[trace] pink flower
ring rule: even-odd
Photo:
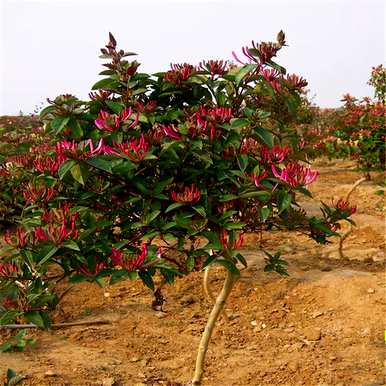
[[[103,90],[99,90],[96,92],[91,92],[88,94],[91,100],[96,101],[96,100],[103,101],[110,98],[109,97],[112,95],[112,92]]]
[[[46,203],[50,201],[55,194],[56,192],[54,188],[43,186],[37,187],[33,185],[30,183],[26,184],[28,185],[23,185],[23,196],[27,202],[28,203],[35,203],[41,201],[45,202]]]
[[[23,167],[30,166],[32,161],[30,155],[26,154],[22,154],[24,155],[17,155],[9,157],[6,160],[6,164],[10,163],[15,165],[19,167]]]
[[[145,104],[141,102],[137,101],[135,102],[135,106],[137,110],[146,114],[152,113],[157,107],[157,101],[153,100],[150,100],[149,102]]]
[[[14,274],[18,272],[18,268],[14,263],[8,262],[9,263],[4,263],[0,264],[0,277],[11,277],[15,276]]]
[[[258,175],[254,174],[252,175],[252,179],[256,186],[256,187],[260,187],[261,185],[261,181],[267,177],[268,176],[268,172],[265,170]]]
[[[182,138],[182,137],[178,130],[178,129],[179,128],[172,124],[168,125],[161,125],[161,129],[162,129],[165,135],[172,139],[177,140],[181,140]]]
[[[49,241],[50,239],[50,238],[46,231],[40,226],[39,226],[34,229],[34,233],[35,243],[38,242],[42,242]]]
[[[355,213],[357,209],[357,207],[355,206],[350,206],[350,203],[347,201],[341,198],[334,204],[335,208],[338,209],[345,211],[346,211],[351,215]]]
[[[94,121],[96,126],[100,129],[109,132],[113,132],[119,129],[121,123],[129,119],[133,113],[132,108],[125,108],[119,116],[115,114],[110,114],[103,110],[100,111],[96,120]],[[130,128],[134,127],[138,123],[139,115],[138,113],[131,125],[128,127]]]
[[[300,90],[307,86],[308,84],[308,82],[303,78],[295,74],[291,74],[293,75],[287,75],[286,80],[289,85],[296,89]]]
[[[281,171],[278,171],[274,165],[270,166],[275,177],[285,182],[293,188],[295,188],[299,186],[303,186],[308,185],[315,181],[319,174],[317,171],[313,171],[309,168],[307,168],[295,162],[291,162],[285,166]]]
[[[244,238],[242,234],[238,236],[236,240],[231,241],[229,235],[229,231],[225,229],[224,228],[221,232],[220,237],[220,241],[224,249],[232,250],[241,248],[244,242]]]
[[[164,78],[167,81],[174,84],[179,85],[184,81],[188,80],[188,78],[192,75],[195,70],[194,66],[190,64],[185,63],[183,64],[171,64],[171,70],[165,73]]]
[[[6,231],[3,237],[4,241],[9,245],[13,246],[14,247],[23,248],[27,243],[27,235],[26,231],[22,228],[18,227],[15,234],[14,232],[13,234],[8,230]]]
[[[241,144],[240,147],[240,154],[250,154],[255,155],[257,152],[260,146],[259,142],[254,139],[255,138],[248,137],[243,139]]]
[[[36,170],[40,171],[42,173],[48,172],[52,175],[55,175],[60,167],[66,159],[66,158],[59,155],[55,156],[57,157],[46,156],[42,156],[38,158],[33,161],[33,166],[34,166]]]
[[[260,71],[260,73],[264,78],[275,90],[279,92],[282,90],[281,85],[279,81],[281,78],[281,74],[277,71],[278,70],[265,68]]]
[[[268,164],[275,163],[280,163],[284,162],[284,161],[290,152],[292,150],[287,146],[283,147],[276,145],[271,148],[267,147],[269,146],[263,145],[260,151],[260,155],[263,162]]]
[[[231,108],[221,107],[217,107],[208,109],[204,106],[200,106],[199,110],[195,114],[194,116],[197,123],[197,127],[192,127],[190,130],[191,134],[195,135],[200,132],[203,132],[207,134],[211,140],[213,140],[221,136],[221,128],[217,128],[217,125],[227,123],[232,119],[233,113]]]
[[[105,144],[104,139],[100,138],[96,148],[94,148],[94,145],[91,139],[88,140],[87,143],[90,149],[88,156],[91,157],[98,155],[120,155],[113,148]]]
[[[45,229],[41,226],[36,227],[34,230],[34,235],[35,243],[50,241],[56,245],[58,245],[65,240],[71,239],[75,240],[78,238],[79,232],[76,228],[76,221],[80,213],[76,212],[71,214],[64,209],[56,219],[47,212],[43,212],[42,218],[45,222],[46,220],[51,221]],[[59,220],[59,223],[52,223],[53,220]]]
[[[122,251],[112,247],[112,252],[110,257],[114,266],[119,266],[123,268],[128,271],[134,271],[140,269],[144,262],[147,256],[148,248],[146,243],[142,243],[141,248],[141,253],[136,255],[134,259],[131,259],[124,255]]]
[[[149,149],[149,145],[146,141],[144,135],[145,134],[141,134],[140,139],[135,139],[129,142],[127,141],[120,144],[114,143],[115,147],[130,158],[132,160],[136,162],[140,161],[146,156]]]
[[[119,128],[120,121],[118,116],[114,114],[115,115],[110,115],[108,112],[101,110],[98,115],[97,119],[95,119],[95,124],[99,129],[104,130],[109,132],[113,132]]]
[[[227,70],[228,65],[228,61],[218,60],[210,60],[208,61],[204,61],[199,63],[199,68],[204,71],[208,71],[211,75],[212,80],[216,74],[221,76],[225,74]]]
[[[171,196],[172,200],[181,203],[186,204],[191,203],[195,203],[199,201],[201,197],[201,192],[194,183],[189,186],[185,186],[184,190],[181,192],[172,191]]]
[[[120,250],[116,248],[112,248],[112,252],[110,256],[111,259],[114,266],[123,266],[123,252]]]
[[[78,268],[78,271],[86,276],[95,276],[101,272],[105,267],[105,263],[103,262],[97,262],[95,266],[95,267],[94,271],[90,271],[90,270],[87,266],[83,265]]]

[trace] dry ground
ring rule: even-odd
[[[264,263],[262,253],[254,247],[258,236],[250,234],[245,255],[250,263],[235,288],[227,305],[230,322],[219,321],[209,351],[204,382],[204,386],[313,385],[369,385],[385,385],[385,342],[384,338],[386,306],[384,238],[385,232],[383,199],[373,193],[378,189],[374,182],[367,182],[358,188],[352,196],[352,201],[359,206],[354,218],[358,226],[345,244],[345,253],[350,260],[343,262],[337,259],[337,242],[326,246],[318,246],[301,235],[287,232],[277,232],[263,235],[264,247],[272,252],[281,249],[289,263],[289,278],[263,272]],[[150,306],[151,294],[138,283],[127,282],[103,290],[92,284],[81,284],[69,293],[54,316],[55,321],[107,319],[111,324],[76,327],[52,331],[30,333],[39,340],[36,346],[22,353],[0,353],[0,375],[10,368],[26,376],[25,385],[118,385],[185,385],[191,377],[197,345],[210,308],[201,288],[201,273],[180,279],[175,286],[164,289],[167,300],[164,313],[153,311]],[[344,195],[359,176],[351,163],[335,163],[319,161],[316,166],[322,174],[312,188],[315,198],[327,201]],[[212,274],[212,286],[219,289],[224,272],[216,268]],[[308,210],[313,211],[316,205],[306,202]]]

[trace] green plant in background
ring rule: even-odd
[[[3,352],[15,350],[22,351],[26,348],[34,345],[35,344],[35,340],[30,338],[27,338],[27,331],[24,329],[19,331],[19,332],[4,343],[0,345],[0,352]]]

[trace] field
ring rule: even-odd
[[[357,225],[345,244],[346,261],[338,260],[337,241],[325,246],[319,246],[300,234],[288,232],[270,232],[262,235],[261,243],[268,250],[281,249],[289,264],[290,277],[286,278],[263,272],[263,255],[255,246],[261,240],[259,235],[249,235],[245,255],[248,259],[248,266],[230,297],[227,307],[229,322],[219,321],[209,348],[204,384],[208,386],[295,385],[385,385],[384,332],[385,328],[386,296],[384,241],[385,227],[383,197],[375,194],[378,189],[376,178],[359,186],[352,196],[352,202],[359,207],[353,218]],[[139,282],[127,282],[103,289],[88,283],[77,285],[66,296],[53,316],[55,322],[104,320],[110,323],[66,328],[49,331],[31,331],[29,335],[37,339],[36,346],[20,353],[14,352],[1,354],[0,375],[10,368],[27,377],[22,385],[107,385],[185,385],[191,377],[197,347],[210,307],[201,287],[202,273],[195,273],[179,280],[174,287],[165,287],[164,294],[167,300],[163,312],[151,310],[151,293]],[[313,164],[322,174],[311,189],[316,199],[326,201],[343,196],[360,176],[351,161],[330,162],[322,159]],[[212,287],[216,290],[224,273],[220,268],[212,271]],[[305,202],[304,206],[311,212],[317,207]],[[0,339],[6,339],[8,333],[0,332]]]

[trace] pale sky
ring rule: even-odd
[[[81,98],[86,98],[93,83],[100,79],[97,74],[102,70],[99,49],[107,43],[107,35],[110,30],[117,39],[119,47],[140,54],[135,58],[142,63],[140,70],[149,73],[168,70],[170,63],[190,62],[195,64],[204,59],[232,59],[232,49],[239,53],[242,46],[249,44],[251,40],[274,40],[279,29],[284,29],[288,46],[279,53],[277,62],[285,66],[290,73],[297,73],[309,81],[310,95],[315,95],[315,102],[324,107],[339,106],[342,94],[349,92],[357,97],[372,96],[372,89],[366,85],[372,66],[385,62],[385,40],[386,1],[380,0],[156,0],[0,0],[0,114],[30,113],[48,97],[52,98],[63,93],[71,93]]]

